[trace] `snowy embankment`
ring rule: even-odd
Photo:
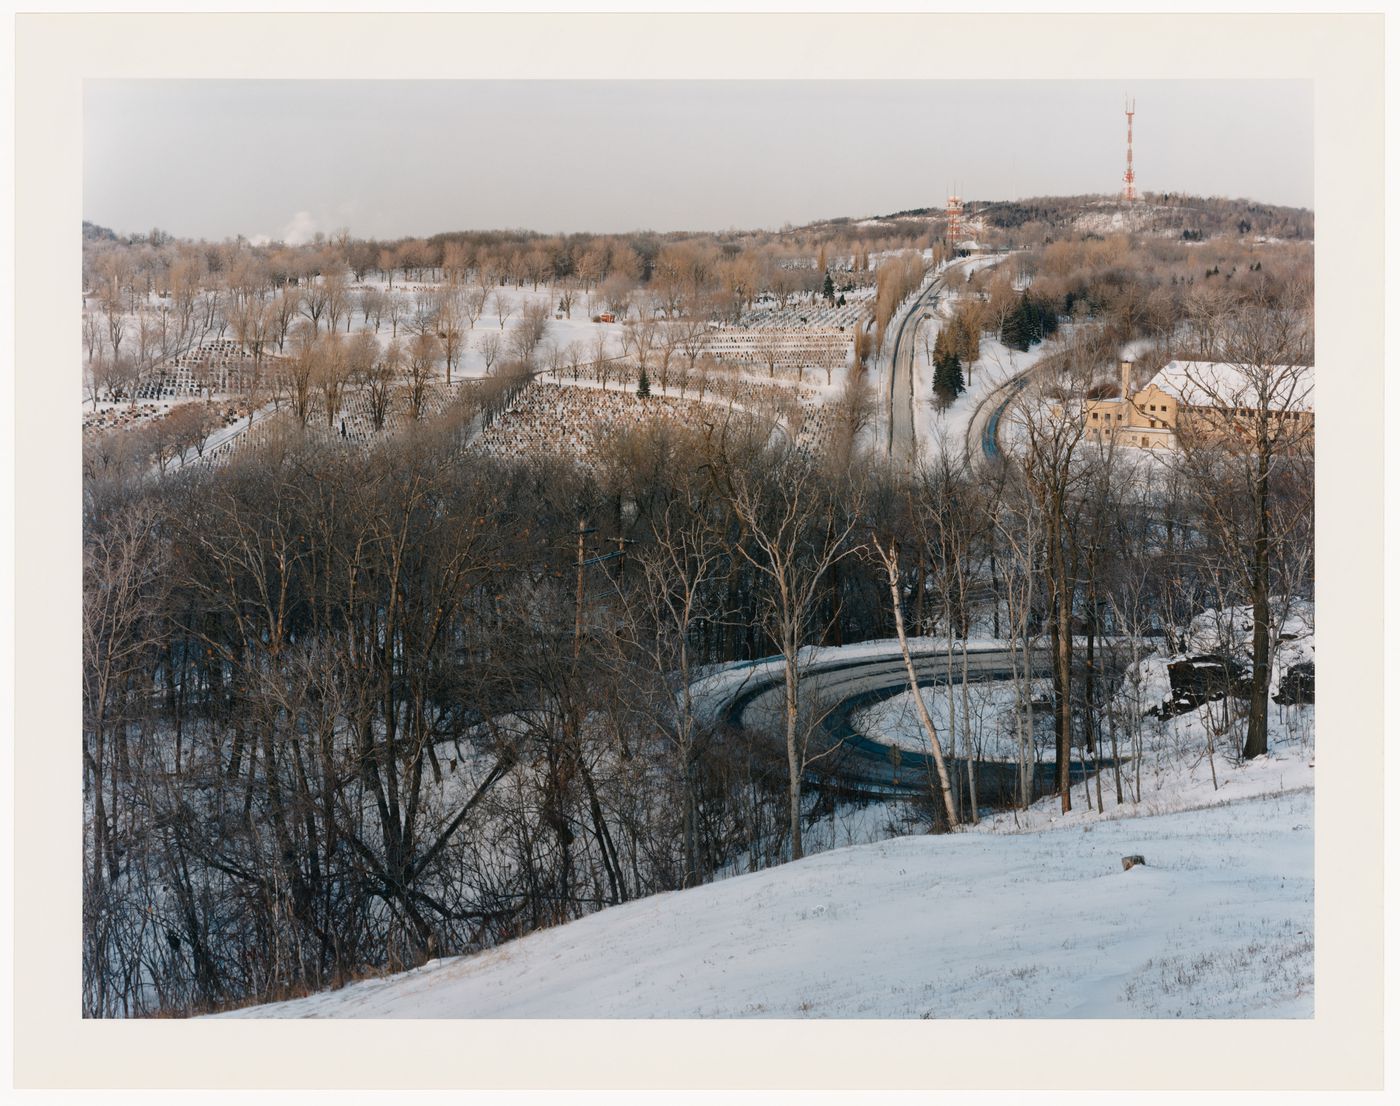
[[[476,955],[434,961],[419,969],[299,1000],[237,1011],[240,1017],[1232,1017],[1307,1018],[1313,1013],[1313,707],[1271,707],[1269,755],[1238,762],[1223,735],[1206,756],[1207,708],[1148,722],[1119,780],[1108,769],[1096,785],[1076,785],[1069,814],[1052,795],[1025,811],[1001,813],[955,835],[894,837],[897,808],[844,808],[812,826],[811,846],[832,849],[790,864],[612,908]],[[706,672],[697,685],[697,709],[707,714],[776,662],[770,659]],[[977,716],[988,756],[1000,753],[1008,738],[995,721],[1015,692],[998,683],[969,688],[989,699]],[[914,747],[921,736],[898,697],[863,715],[865,727]],[[1299,603],[1280,628],[1289,637],[1279,667],[1312,657],[1311,607]],[[883,641],[804,652],[804,663],[886,655],[898,646]],[[1203,613],[1189,628],[1191,646],[1216,645],[1222,621],[1234,630],[1240,611]],[[1156,658],[1143,658],[1149,687],[1120,691],[1139,710],[1171,690],[1151,683]],[[945,721],[943,688],[927,689],[936,724]],[[1146,865],[1123,871],[1122,856],[1145,856]]]
[[[983,336],[979,359],[963,371],[968,385],[945,409],[939,410],[932,389],[932,368],[926,357],[916,358],[920,375],[916,380],[916,430],[927,449],[961,453],[978,407],[987,396],[1008,381],[1034,367],[1050,350],[1050,344],[1042,342],[1023,352]]]
[[[1313,804],[1311,791],[1291,791],[1197,811],[1011,835],[984,833],[909,837],[828,852],[771,870],[626,904],[478,955],[432,962],[417,970],[286,1003],[238,1011],[242,1017],[947,1017],[1308,1017],[1312,1015]],[[1147,865],[1123,871],[1120,857],[1145,855]]]

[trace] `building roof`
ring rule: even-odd
[[[1171,360],[1148,383],[1189,406],[1257,408],[1264,406],[1274,410],[1313,410],[1313,366],[1240,366],[1232,363]],[[1266,403],[1260,403],[1261,390]]]

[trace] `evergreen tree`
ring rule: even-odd
[[[946,326],[939,331],[933,353],[934,372],[933,389],[941,407],[947,407],[965,388],[961,359],[959,355],[959,334],[954,326]]]
[[[650,398],[651,392],[649,378],[645,368],[642,368],[639,379],[636,391],[636,395],[640,398]]]
[[[1024,352],[1030,348],[1032,339],[1027,310],[1027,302],[1024,292],[1021,299],[1013,310],[1008,313],[1001,330],[1001,341],[1009,348]]]
[[[1045,300],[1032,298],[1024,291],[1014,310],[1009,313],[1002,327],[1001,340],[1010,348],[1025,352],[1034,344],[1055,333],[1058,328],[1058,316],[1052,304]]]
[[[1037,298],[1030,301],[1030,309],[1033,314],[1033,333],[1035,342],[1051,336],[1057,332],[1059,323],[1057,313],[1051,303],[1044,299]]]
[[[954,351],[935,360],[934,389],[942,407],[947,407],[965,388],[960,359]]]
[[[824,274],[822,294],[829,302],[834,303],[835,299],[835,290],[833,281],[829,271]]]

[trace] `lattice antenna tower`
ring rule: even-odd
[[[1137,193],[1135,185],[1135,175],[1133,165],[1133,117],[1135,113],[1135,99],[1125,97],[1125,113],[1127,120],[1127,147],[1126,170],[1123,176],[1124,187],[1122,195],[1125,202],[1134,202],[1137,198]]]
[[[956,252],[958,242],[963,239],[963,201],[956,192],[956,187],[948,196],[946,212],[946,230],[948,250],[948,256],[953,256]]]

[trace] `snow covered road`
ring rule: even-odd
[[[812,751],[840,744],[840,757],[823,764],[811,784],[830,785],[847,794],[880,795],[927,793],[933,764],[922,735],[918,744],[883,735],[867,727],[852,724],[852,718],[873,705],[908,691],[908,679],[897,642],[886,642],[882,650],[838,648],[826,650],[804,670],[800,693],[807,709],[821,712],[821,739],[814,739]],[[730,725],[782,734],[783,676],[781,666],[769,663],[750,671],[748,678],[732,692],[723,712]],[[969,642],[967,667],[970,683],[1011,680],[1026,661],[998,641]],[[950,662],[943,647],[918,638],[910,644],[921,688],[961,683],[962,657],[957,651]],[[978,761],[979,793],[983,799],[1009,797],[1015,790],[1015,759]],[[1049,658],[1043,646],[1029,652],[1033,678],[1048,674]],[[1049,764],[1036,768],[1044,774],[1042,789],[1052,787]],[[1071,765],[1071,779],[1082,779],[1083,766],[1076,760]],[[891,758],[891,745],[901,747],[898,767]],[[960,771],[961,759],[951,760],[955,774]]]

